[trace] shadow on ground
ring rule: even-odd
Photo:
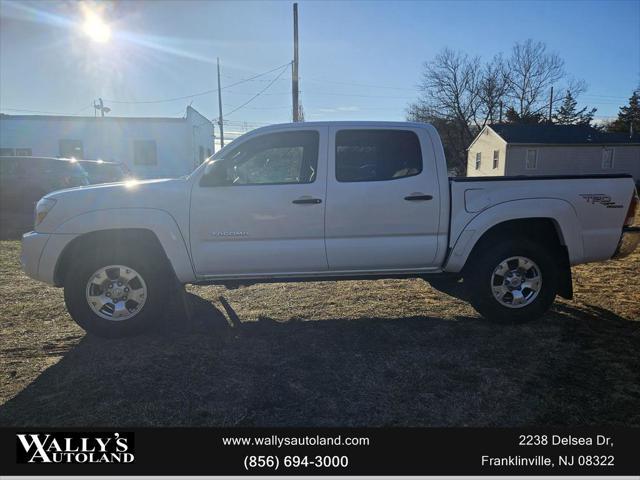
[[[202,298],[187,293],[186,300],[192,323],[187,331],[165,331],[130,339],[108,341],[87,336],[16,396],[0,408],[0,426],[169,426],[198,425],[225,426],[430,426],[640,425],[640,333],[637,322],[628,321],[602,308],[587,306],[582,309],[559,303],[541,322],[520,326],[495,326],[476,318],[460,317],[453,320],[426,317],[347,319],[277,322],[265,317],[253,322],[241,322],[229,304],[223,300],[224,312]]]

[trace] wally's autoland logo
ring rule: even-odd
[[[48,433],[18,433],[16,440],[17,444],[16,463],[58,463],[81,464],[89,463],[94,464],[131,463],[135,461],[134,446],[134,434],[130,432],[85,432],[81,433],[71,432],[52,432]]]

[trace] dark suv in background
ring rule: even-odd
[[[18,238],[23,233],[33,229],[33,215],[35,203],[42,197],[52,191],[81,186],[89,184],[88,174],[78,162],[73,160],[38,157],[0,157],[0,238]]]
[[[78,160],[78,162],[88,174],[88,179],[91,184],[110,183],[124,181],[131,178],[131,173],[124,163],[109,162],[100,160]]]

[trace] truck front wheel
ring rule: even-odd
[[[155,261],[142,251],[116,252],[108,248],[103,250],[90,249],[76,257],[68,271],[64,285],[64,296],[67,309],[76,323],[87,332],[103,337],[113,338],[134,335],[148,329],[161,317],[171,282],[163,262]]]
[[[499,242],[482,251],[475,252],[473,260],[466,269],[465,279],[471,304],[482,316],[491,321],[502,323],[522,323],[536,319],[543,315],[551,306],[558,290],[558,276],[560,271],[552,248],[523,238],[517,238],[510,241]]]

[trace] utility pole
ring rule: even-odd
[[[299,122],[299,92],[298,69],[298,3],[293,3],[293,23],[294,31],[293,29],[294,41],[294,56],[292,66],[292,90],[293,122]]]
[[[552,124],[552,115],[553,97],[553,86],[551,86],[550,96],[549,107],[548,123]]]
[[[222,100],[221,92],[220,73],[220,65],[219,58],[217,58],[217,70],[218,92],[219,114],[218,123],[220,132],[220,136],[221,148],[225,147],[224,146],[224,136],[223,123]]]
[[[499,123],[502,123],[503,113],[503,103],[504,102],[500,101],[499,106]]]

